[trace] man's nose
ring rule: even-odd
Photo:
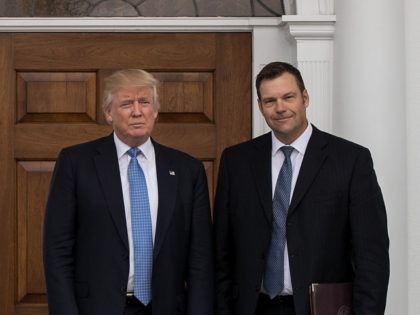
[[[275,110],[279,112],[281,112],[285,110],[286,109],[284,103],[284,101],[280,98],[276,99],[276,101],[274,107],[275,105]]]
[[[133,103],[132,110],[132,114],[136,116],[138,116],[142,114],[142,106],[138,101],[134,101]]]

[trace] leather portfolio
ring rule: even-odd
[[[348,282],[344,282],[342,283],[315,283],[310,286],[310,293],[311,315],[353,315],[352,302],[352,283]]]

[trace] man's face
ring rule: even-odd
[[[152,89],[148,87],[128,87],[126,88],[121,88],[115,92],[113,100],[111,104],[104,111],[106,119],[113,127],[114,131],[119,139],[131,147],[138,146],[144,143],[151,135],[158,113],[155,107],[153,96]]]
[[[306,90],[301,92],[295,78],[292,74],[286,72],[277,78],[270,80],[262,80],[260,87],[260,94],[259,107],[267,123],[279,140],[285,144],[290,144],[295,140],[303,133],[307,126],[306,109],[309,104],[309,97]]]

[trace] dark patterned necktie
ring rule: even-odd
[[[286,240],[286,223],[287,215],[290,199],[292,176],[292,166],[290,157],[294,148],[290,146],[283,146],[281,149],[285,157],[284,161],[278,176],[273,199],[273,209],[272,232],[271,240],[269,249],[264,277],[264,288],[268,295],[272,298],[280,294],[284,287],[284,255]]]

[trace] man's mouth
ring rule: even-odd
[[[140,127],[144,125],[144,123],[140,122],[136,122],[138,123],[131,123],[130,126],[136,127]]]

